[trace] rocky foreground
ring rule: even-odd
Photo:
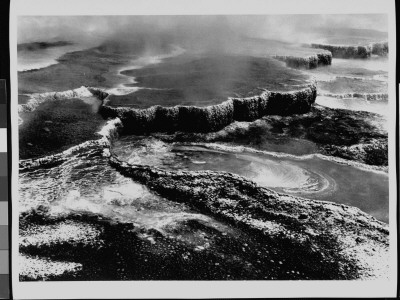
[[[388,267],[388,239],[389,233],[386,225],[356,208],[331,203],[309,200],[280,194],[258,186],[242,177],[228,173],[207,171],[199,172],[170,172],[144,166],[127,164],[111,156],[110,163],[122,174],[142,183],[169,200],[187,203],[205,213],[229,223],[255,235],[267,244],[272,245],[285,257],[287,263],[294,268],[317,276],[344,279],[365,278],[384,275]]]
[[[224,225],[220,229],[203,220],[182,218],[157,230],[144,228],[135,222],[120,222],[97,212],[71,211],[56,214],[52,206],[42,205],[20,214],[20,250],[24,263],[20,276],[20,280],[167,280],[223,280],[276,279],[280,280],[307,279],[333,279],[337,280],[387,278],[389,237],[388,226],[356,208],[322,201],[311,200],[277,193],[269,189],[263,188],[243,177],[224,172],[202,171],[167,171],[148,166],[129,164],[121,161],[109,151],[109,145],[105,144],[74,155],[87,158],[86,166],[97,162],[96,157],[103,156],[118,173],[148,188],[155,195],[173,203],[179,203]],[[147,210],[149,203],[142,207],[136,207],[140,210]],[[130,209],[127,203],[119,209]]]

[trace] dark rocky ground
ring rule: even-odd
[[[353,207],[343,205],[304,199],[276,193],[268,189],[262,188],[244,178],[230,173],[206,171],[163,171],[153,167],[129,165],[111,156],[111,165],[123,175],[144,184],[157,194],[171,201],[185,203],[201,213],[212,217],[240,231],[240,235],[225,235],[197,221],[182,222],[176,229],[178,234],[200,232],[210,246],[206,248],[197,248],[183,241],[157,231],[150,231],[93,214],[72,213],[56,217],[48,214],[45,206],[22,214],[20,220],[21,236],[33,236],[38,233],[36,225],[42,228],[73,222],[84,228],[96,228],[100,233],[94,240],[80,241],[60,239],[50,243],[45,240],[36,244],[23,243],[20,250],[29,260],[42,258],[52,262],[68,262],[80,265],[77,269],[43,277],[29,273],[20,276],[20,280],[36,280],[42,278],[48,280],[218,280],[271,279],[355,279],[386,276],[388,237],[387,225]],[[261,144],[266,132],[281,133],[322,142],[328,139],[324,132],[334,136],[337,143],[348,145],[374,138],[384,137],[374,128],[367,128],[366,116],[380,117],[365,113],[343,115],[342,111],[322,108],[318,106],[305,115],[283,116],[267,116],[254,122],[245,130],[219,132],[208,134],[216,140],[220,139],[243,144],[251,142]],[[176,134],[174,138],[187,140],[187,134]],[[143,235],[152,237],[144,240]],[[324,119],[331,120],[324,125]],[[203,135],[191,134],[198,138]]]
[[[386,268],[386,251],[388,232],[384,224],[355,208],[347,207],[343,205],[309,200],[278,194],[270,190],[260,187],[242,177],[228,173],[207,171],[190,172],[184,171],[174,172],[161,170],[144,166],[132,165],[119,161],[116,157],[111,157],[111,165],[124,175],[145,184],[151,189],[172,201],[183,201],[204,212],[249,232],[256,237],[260,237],[266,244],[273,245],[285,258],[295,270],[300,263],[300,270],[310,272],[308,276],[339,278],[347,279],[368,276],[371,267],[378,273],[377,266],[367,266],[371,261],[367,262],[363,260],[363,255],[378,255],[382,260],[382,269]]]
[[[181,221],[175,229],[179,238],[154,230],[149,231],[131,224],[125,224],[93,214],[71,213],[56,217],[49,214],[45,206],[23,213],[20,218],[20,236],[37,236],[48,227],[74,223],[78,226],[99,232],[98,236],[84,240],[64,239],[59,237],[49,240],[43,238],[31,243],[25,241],[20,248],[21,253],[33,258],[38,257],[57,261],[79,263],[81,268],[55,276],[47,276],[47,280],[207,280],[278,279],[282,280],[309,279],[358,279],[384,275],[387,264],[388,231],[384,224],[355,208],[337,204],[308,200],[280,194],[258,186],[242,177],[228,173],[207,171],[193,172],[182,171],[170,172],[144,166],[128,165],[111,156],[111,164],[122,174],[147,185],[150,189],[171,201],[185,203],[202,213],[210,216],[238,230],[235,234],[218,231],[196,220]],[[185,232],[191,236],[196,234],[207,243],[208,247],[196,247],[184,240]],[[21,280],[33,280],[32,273],[19,276]]]
[[[96,226],[101,232],[98,240],[88,243],[75,243],[71,241],[62,241],[47,245],[27,245],[20,248],[21,252],[32,257],[47,257],[53,260],[68,261],[81,264],[82,268],[78,271],[72,272],[66,272],[60,276],[48,276],[46,280],[209,280],[245,280],[268,279],[288,280],[303,279],[351,279],[357,276],[357,265],[353,262],[336,257],[334,262],[329,262],[330,257],[321,264],[322,258],[318,252],[312,253],[311,249],[294,249],[290,241],[276,241],[272,242],[251,233],[242,233],[243,237],[234,237],[223,234],[196,221],[183,222],[177,230],[181,235],[186,231],[191,234],[197,231],[206,232],[210,247],[206,249],[198,249],[186,243],[164,235],[156,231],[149,232],[129,224],[117,223],[95,216],[85,215],[79,216],[73,215],[60,219],[50,219],[40,220],[40,214],[33,214],[28,217],[22,216],[21,230],[23,234],[32,233],[29,228],[38,224],[61,224],[72,220],[83,226]],[[21,280],[32,280],[32,273],[20,276]],[[150,234],[154,240],[141,239],[140,234]],[[331,244],[333,252],[336,246],[334,241],[327,239],[323,243]],[[25,221],[28,225],[24,228]],[[243,235],[247,237],[244,241]]]

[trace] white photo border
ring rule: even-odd
[[[120,298],[251,298],[286,297],[395,297],[397,288],[397,223],[396,216],[397,206],[396,167],[396,141],[395,137],[396,115],[396,86],[395,82],[396,60],[396,39],[395,0],[221,0],[90,0],[11,0],[10,19],[11,107],[12,145],[12,280],[14,299],[35,299]],[[388,14],[389,38],[389,148],[389,204],[390,248],[390,280],[350,281],[177,281],[92,281],[66,282],[20,282],[18,274],[18,156],[19,150],[18,146],[17,55],[17,17],[25,15],[229,15],[316,14],[371,14]]]

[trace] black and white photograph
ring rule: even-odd
[[[251,14],[131,14],[121,14],[17,15],[15,45],[16,109],[14,130],[18,138],[13,154],[17,163],[15,186],[16,245],[15,276],[20,284],[39,282],[197,282],[312,282],[316,281],[389,282],[393,279],[393,246],[395,214],[390,203],[395,200],[390,191],[394,162],[390,156],[396,99],[391,87],[391,52],[396,51],[389,37],[395,33],[388,13],[298,13],[282,14],[260,10]]]

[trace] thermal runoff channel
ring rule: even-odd
[[[389,101],[388,92],[388,37],[386,16],[382,15],[267,15],[263,16],[27,16],[18,18],[19,208],[19,277],[21,281],[64,280],[344,280],[388,278],[389,218],[387,110]]]

